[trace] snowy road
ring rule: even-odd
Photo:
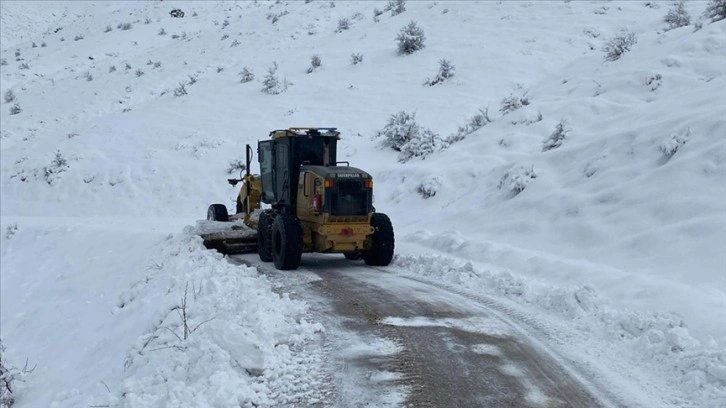
[[[332,406],[402,406],[425,407],[590,407],[623,405],[589,380],[551,351],[543,341],[527,330],[527,317],[513,313],[509,315],[505,307],[498,307],[488,298],[460,293],[454,289],[385,268],[380,269],[365,267],[362,262],[351,262],[336,256],[305,256],[302,269],[294,272],[276,272],[269,264],[260,264],[255,255],[235,257],[233,262],[243,262],[257,266],[285,291],[289,291],[311,303],[314,315],[327,327],[328,344],[324,345],[330,356],[330,378],[334,378],[334,400],[326,403]]]

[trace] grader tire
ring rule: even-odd
[[[207,220],[216,221],[220,221],[225,222],[229,221],[229,217],[227,209],[224,204],[213,204],[209,206],[207,216]]]
[[[301,262],[301,257],[303,249],[303,235],[299,220],[295,216],[284,214],[278,214],[272,226],[272,257],[276,268],[280,270],[293,270],[298,268]]]
[[[271,240],[272,230],[272,224],[274,220],[274,212],[268,210],[261,212],[258,222],[258,235],[257,233],[258,251],[261,262],[269,262],[273,261]]]
[[[393,227],[388,216],[382,213],[373,213],[371,220],[371,225],[374,229],[371,239],[371,246],[363,255],[363,259],[367,265],[376,266],[385,266],[389,265],[393,257],[395,243]]]

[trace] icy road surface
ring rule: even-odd
[[[525,327],[533,322],[484,297],[468,295],[445,286],[397,273],[390,268],[373,268],[365,266],[362,261],[351,262],[341,256],[306,255],[299,271],[276,271],[271,264],[260,263],[256,255],[234,256],[232,262],[254,265],[278,284],[281,290],[290,292],[311,303],[313,311],[328,329],[326,348],[330,355],[330,378],[334,378],[333,399],[323,404],[338,407],[377,406],[449,407],[599,407],[626,406],[625,402],[606,392],[592,378],[558,356]]]

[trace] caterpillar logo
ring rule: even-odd
[[[361,175],[357,173],[342,173],[337,175],[338,178],[353,177],[360,177]]]

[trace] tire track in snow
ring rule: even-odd
[[[278,272],[255,261],[247,261],[288,289],[292,286],[306,292],[312,290],[330,299],[329,303],[316,305],[335,310],[343,321],[334,331],[342,329],[375,335],[395,343],[400,349],[391,355],[361,356],[345,359],[337,367],[360,372],[362,367],[373,372],[397,373],[398,378],[371,385],[387,386],[396,385],[407,394],[402,405],[420,407],[457,406],[508,406],[553,407],[610,407],[631,406],[617,396],[585,378],[593,378],[592,372],[554,352],[547,344],[563,345],[563,334],[534,318],[485,296],[471,294],[450,285],[402,274],[389,268],[372,268],[325,256],[305,256],[302,272]],[[500,337],[449,323],[470,318],[472,313],[476,317],[489,316],[509,328],[510,335]],[[393,293],[405,286],[412,290],[435,293],[433,301],[422,301],[406,293]],[[338,389],[336,406],[358,406],[362,402],[345,401],[345,391]],[[473,306],[463,312],[445,307],[446,302],[461,303],[462,299]],[[318,311],[327,326],[332,319],[323,316],[330,311]],[[415,320],[422,317],[429,320],[422,323]],[[312,279],[309,274],[316,275],[321,279]],[[336,347],[335,340],[329,346]]]

